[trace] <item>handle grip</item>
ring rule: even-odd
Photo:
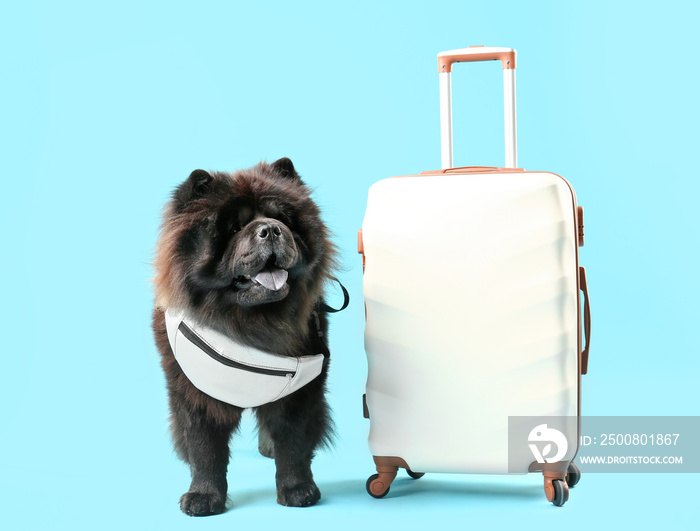
[[[588,366],[590,341],[591,327],[590,306],[585,267],[580,266],[579,269],[579,279],[580,289],[583,293],[584,297],[584,323],[585,347],[581,353],[581,374],[587,374]]]
[[[473,62],[495,60],[501,60],[503,69],[516,69],[516,50],[509,48],[497,47],[469,46],[471,47],[442,52],[438,54],[438,69],[440,73],[452,71],[452,64],[459,62]]]

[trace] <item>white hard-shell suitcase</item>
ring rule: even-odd
[[[370,422],[369,446],[378,470],[367,482],[367,491],[376,498],[385,496],[400,467],[416,478],[427,472],[494,473],[544,472],[546,498],[559,506],[568,499],[568,487],[576,483],[581,473],[572,461],[578,448],[580,409],[580,376],[586,372],[590,329],[590,320],[585,271],[578,263],[578,247],[583,245],[583,212],[569,183],[554,173],[517,169],[515,103],[515,49],[472,47],[438,54],[441,106],[442,170],[386,179],[375,183],[369,190],[367,208],[358,244],[363,257],[366,319],[365,344],[369,368],[364,407]],[[501,59],[504,73],[506,168],[452,168],[451,63]],[[565,419],[557,427],[569,445],[546,435],[554,429],[544,424],[526,428],[532,417]],[[530,437],[521,450],[514,451],[513,434],[517,423]],[[550,450],[562,450],[557,461],[539,458]],[[551,442],[538,450],[537,441]],[[580,291],[585,295],[582,313]]]

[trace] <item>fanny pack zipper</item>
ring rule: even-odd
[[[214,349],[183,321],[179,324],[178,329],[186,338],[201,350],[215,360],[227,366],[250,372],[267,375],[285,377],[289,375],[293,377],[296,375],[296,371],[291,370],[273,369],[263,368],[249,365],[232,360],[220,354]]]

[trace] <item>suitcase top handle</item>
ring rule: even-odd
[[[517,51],[511,48],[477,46],[471,46],[466,48],[442,52],[438,54],[438,70],[440,73],[452,71],[452,64],[459,62],[473,62],[495,60],[501,60],[503,69],[515,69]]]
[[[438,66],[440,82],[441,148],[441,167],[445,169],[453,167],[452,115],[451,78],[452,64],[458,62],[473,62],[480,61],[501,60],[503,69],[505,142],[505,168],[517,168],[516,108],[515,97],[515,88],[516,50],[511,48],[474,46],[466,48],[442,52],[438,54]]]

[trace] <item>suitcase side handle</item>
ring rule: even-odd
[[[580,289],[583,293],[584,297],[584,324],[585,346],[582,350],[581,355],[581,374],[587,374],[588,366],[590,341],[591,325],[589,296],[588,291],[586,273],[585,267],[579,266],[579,279]]]
[[[440,84],[441,162],[441,167],[445,169],[453,167],[452,112],[451,97],[451,74],[452,64],[456,62],[473,62],[478,61],[501,60],[503,68],[505,141],[505,168],[517,168],[516,104],[515,78],[516,58],[516,50],[511,48],[501,48],[477,46],[438,53],[438,65]]]

